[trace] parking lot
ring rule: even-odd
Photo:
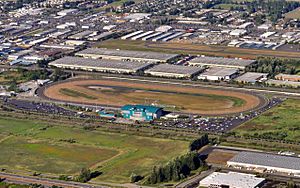
[[[237,116],[223,117],[204,117],[198,118],[178,119],[168,120],[160,122],[154,122],[155,125],[160,126],[177,128],[181,128],[200,131],[219,133],[223,133],[227,132],[240,125],[247,121],[248,121],[258,116],[262,113],[279,104],[283,102],[283,99],[277,98],[272,98],[267,105],[262,108],[259,110],[255,111],[245,114],[241,114]]]

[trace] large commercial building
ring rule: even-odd
[[[170,64],[159,64],[145,71],[146,74],[149,74],[153,76],[163,77],[182,78],[190,78],[195,75],[203,71],[203,68],[190,66],[172,65]]]
[[[153,120],[161,117],[163,112],[162,108],[157,107],[153,106],[137,105],[126,105],[121,108],[122,114],[124,118],[133,120],[142,121],[151,121]]]
[[[230,80],[236,77],[238,73],[238,69],[234,68],[230,68],[214,67],[210,67],[206,72],[202,73],[198,76],[198,79],[207,80],[215,81],[222,80]]]
[[[214,172],[199,182],[199,187],[220,188],[257,188],[262,187],[265,182],[265,179],[256,177],[255,175],[242,173],[232,172],[226,173]]]
[[[128,61],[149,62],[156,63],[159,62],[169,62],[175,59],[180,56],[177,54],[170,54],[154,52],[153,52],[131,51],[127,50],[107,49],[101,48],[89,48],[84,50],[77,53],[76,52],[76,56],[79,56],[87,58],[100,59],[107,59],[123,61]]]
[[[59,67],[57,68],[73,69],[77,70],[96,71],[101,72],[122,73],[135,73],[139,71],[142,71],[152,65],[151,63],[139,62],[126,62],[113,60],[93,59],[89,58],[75,57],[67,56],[49,63],[50,66]]]
[[[270,171],[291,174],[295,174],[299,175],[300,173],[300,159],[299,157],[295,157],[279,155],[263,153],[249,152],[241,152],[234,156],[231,160],[227,161],[227,165],[232,167],[236,167],[241,168],[239,167],[250,169],[257,171]]]
[[[244,83],[250,83],[255,84],[253,83],[260,82],[268,80],[267,79],[268,74],[266,73],[262,73],[250,72],[246,72],[246,73],[240,76],[235,79],[237,82]]]
[[[279,74],[275,76],[275,79],[278,80],[289,81],[296,82],[300,82],[300,75],[296,75],[284,74]]]
[[[296,88],[300,88],[300,82],[291,81],[281,80],[277,80],[271,79],[267,81],[266,80],[266,84],[267,84],[271,86],[287,87]]]
[[[208,57],[204,56],[206,57],[197,57],[188,62],[190,63],[188,64],[195,66],[207,66],[211,67],[214,66],[219,67],[236,68],[241,69],[245,69],[245,67],[255,62],[255,60],[236,59],[232,58],[214,57]]]

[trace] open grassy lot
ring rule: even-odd
[[[37,140],[31,138],[19,137],[11,137],[0,144],[1,149],[0,162],[0,166],[5,167],[41,172],[63,174],[71,174],[79,172],[82,168],[91,166],[96,163],[109,159],[114,156],[118,154],[117,150],[97,148],[93,147],[76,145],[74,144],[52,144],[49,142],[45,142]]]
[[[300,100],[292,99],[288,99],[282,104],[268,111],[252,121],[248,122],[234,130],[238,135],[248,136],[260,138],[264,138],[273,139],[293,141],[300,142],[300,126],[299,128],[300,120]]]
[[[78,173],[84,167],[103,172],[96,180],[125,183],[129,182],[129,178],[132,172],[143,175],[145,175],[152,169],[153,165],[162,164],[174,157],[186,152],[188,148],[188,141],[183,141],[136,136],[116,133],[110,133],[94,130],[87,130],[77,127],[72,127],[60,125],[48,125],[41,122],[28,120],[18,120],[6,119],[0,116],[0,131],[5,133],[0,135],[0,146],[1,150],[0,161],[0,166],[9,169],[25,170],[35,172],[62,174],[70,175]],[[9,132],[12,135],[8,136]]]
[[[156,104],[165,107],[166,109],[187,112],[205,114],[222,114],[239,112],[251,109],[259,105],[260,99],[249,94],[229,91],[215,90],[199,88],[187,87],[172,86],[165,84],[149,84],[141,82],[110,81],[108,80],[70,80],[69,82],[59,83],[47,88],[44,92],[45,96],[51,99],[63,101],[82,102],[89,104],[96,104],[116,106],[122,106],[128,104]],[[73,96],[60,91],[65,90],[66,89],[80,93],[86,97],[79,97],[81,95]]]
[[[93,132],[88,131],[84,132],[80,129],[61,127],[53,127],[44,132],[37,134],[35,138],[53,140],[67,139],[71,138],[74,139],[79,143],[85,145],[91,145],[95,147],[106,148],[111,148],[120,151],[119,155],[105,162],[101,162],[92,166],[104,173],[96,179],[100,180],[116,182],[127,182],[132,172],[143,175],[150,170],[153,165],[161,164],[178,155],[187,151],[188,142],[182,141],[174,141],[165,139],[141,137],[123,134],[107,133],[92,131]]]
[[[247,49],[215,45],[206,45],[187,43],[166,42],[164,43],[146,41],[142,41],[122,40],[117,39],[115,40],[109,40],[96,44],[95,47],[109,48],[129,50],[148,51],[152,51],[170,53],[186,54],[203,55],[219,56],[228,57],[254,58],[261,56],[279,57],[294,58],[299,58],[298,52],[279,51],[269,50],[265,50]]]
[[[300,19],[300,8],[296,9],[285,14],[286,19],[287,18],[294,19]]]

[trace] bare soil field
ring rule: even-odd
[[[208,157],[206,161],[209,163],[222,165],[226,165],[228,160],[229,160],[235,156],[237,154],[234,152],[227,152],[215,150],[211,152],[208,156]]]
[[[173,86],[165,84],[149,84],[137,82],[103,80],[102,80],[74,80],[66,82],[58,83],[46,88],[43,93],[45,97],[54,100],[91,104],[115,106],[122,106],[128,104],[152,104],[161,106],[178,111],[199,114],[218,115],[230,113],[237,113],[253,109],[260,105],[260,98],[256,96],[245,93],[229,91],[208,89],[188,87]]]

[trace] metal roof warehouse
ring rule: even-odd
[[[188,62],[191,65],[210,66],[215,66],[233,68],[238,68],[243,69],[247,66],[255,62],[255,60],[236,59],[232,58],[213,57],[197,57]]]
[[[76,54],[77,56],[88,57],[98,59],[100,58],[105,59],[110,59],[126,61],[135,61],[154,62],[168,62],[178,57],[180,55],[176,54],[169,54],[154,52],[131,51],[127,50],[107,49],[102,48],[89,48],[84,50],[77,53]]]
[[[279,172],[288,173],[300,174],[300,158],[296,157],[286,156],[271,154],[262,153],[250,152],[241,152],[235,156],[230,160],[226,164],[230,166],[235,166],[248,168],[252,168],[259,169],[263,168],[267,170],[271,170]]]
[[[127,62],[111,60],[97,59],[86,58],[76,57],[67,56],[49,63],[50,66],[56,66],[54,67],[73,69],[92,71],[106,72],[121,73],[136,73],[136,72],[141,70],[141,71],[152,65],[151,63],[139,62]]]
[[[169,64],[159,64],[145,71],[145,73],[155,76],[166,77],[186,78],[188,78],[192,76],[197,74],[203,70],[203,68],[190,66],[173,65]]]

